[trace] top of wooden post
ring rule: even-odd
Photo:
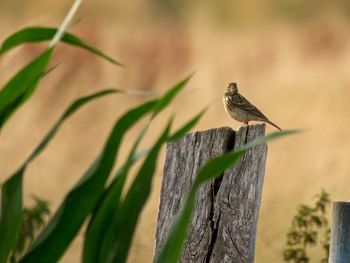
[[[222,176],[203,185],[197,194],[196,207],[194,213],[187,240],[186,240],[180,262],[253,262],[254,254],[256,228],[261,196],[267,150],[267,146],[263,144],[248,150],[245,154],[234,166],[226,170]],[[204,131],[191,133],[180,139],[167,144],[159,211],[156,238],[156,246],[155,255],[157,256],[165,240],[172,222],[186,197],[191,185],[201,166],[210,159],[217,156],[238,148],[258,137],[263,136],[265,132],[265,124],[241,127],[237,132],[228,127],[217,128]]]

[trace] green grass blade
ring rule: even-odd
[[[29,251],[20,262],[29,262],[44,263],[57,262],[76,235],[87,217],[95,207],[103,192],[105,183],[112,169],[119,150],[122,139],[127,130],[135,124],[139,120],[153,109],[157,103],[157,99],[145,103],[127,112],[116,122],[106,143],[100,155],[87,171],[81,179],[71,191],[66,196],[60,207],[46,227],[34,241],[32,246]]]
[[[0,129],[14,112],[28,99],[35,90],[39,81],[41,77],[44,73],[47,65],[52,53],[53,49],[48,49],[28,64],[21,70],[1,89],[0,94]]]
[[[23,182],[23,177],[22,175],[23,171],[17,171],[19,172],[9,179],[2,185],[1,190],[1,202],[0,225],[0,263],[4,263],[8,262],[8,258],[11,252],[16,246],[16,244],[22,216]]]
[[[154,173],[154,171],[145,171],[141,168],[128,192],[127,193],[124,202],[119,206],[119,210],[114,210],[114,224],[107,233],[109,233],[106,239],[105,247],[103,253],[102,261],[111,262],[118,260],[121,262],[125,262],[129,251],[132,239],[141,211],[149,196]],[[166,139],[167,141],[176,138],[181,137],[189,131],[199,120],[204,113],[204,111],[202,111],[176,131],[173,135],[169,135]]]
[[[139,215],[150,193],[153,176],[156,169],[156,164],[161,147],[165,142],[168,136],[171,122],[170,121],[157,141],[151,149],[138,172],[136,177],[130,188],[130,189],[126,195],[125,200],[121,205],[121,209],[119,209],[119,213],[114,213],[114,219],[108,233],[106,233],[106,237],[103,244],[101,262],[125,262],[128,251]]]
[[[208,180],[213,179],[217,177],[224,172],[224,170],[235,164],[236,161],[243,155],[245,151],[253,147],[271,140],[275,139],[298,132],[296,131],[286,131],[282,132],[278,132],[258,139],[249,144],[245,147],[236,151],[225,154],[208,161],[199,171],[189,193],[184,205],[180,210],[169,232],[167,239],[164,244],[156,261],[157,263],[161,263],[165,262],[170,263],[174,263],[178,262],[182,249],[184,241],[186,238],[189,225],[191,221],[192,214],[195,204],[196,193],[201,185]]]
[[[21,167],[13,174],[9,178],[3,185],[1,189],[1,204],[0,227],[0,263],[6,262],[10,252],[15,246],[18,233],[20,226],[22,214],[22,207],[23,176],[27,166],[31,161],[43,151],[65,120],[81,107],[90,101],[97,98],[116,92],[116,90],[105,90],[100,92],[87,96],[81,98],[72,103],[38,146],[27,159]]]
[[[110,89],[107,89],[100,91],[87,96],[82,97],[73,102],[67,109],[51,130],[29,158],[27,162],[27,163],[36,157],[47,145],[52,138],[57,132],[59,128],[67,118],[68,118],[81,107],[93,100],[101,97],[115,93],[123,92],[122,90]]]
[[[303,132],[302,130],[284,130],[282,131],[277,131],[267,135],[266,136],[257,138],[251,142],[243,146],[242,149],[247,149],[255,146],[261,144],[265,143],[272,140],[278,139],[278,138]]]
[[[169,105],[169,104],[173,99],[185,86],[189,81],[191,79],[192,75],[191,75],[187,77],[173,86],[173,87],[169,89],[169,91],[164,94],[161,100],[159,100],[158,104],[157,104],[153,114],[152,117],[153,118],[160,112]]]
[[[121,196],[126,179],[129,171],[132,166],[143,154],[137,154],[136,151],[150,124],[150,121],[145,128],[141,131],[134,144],[125,163],[118,171],[112,182],[105,192],[101,199],[99,204],[90,221],[85,235],[83,251],[83,263],[90,263],[99,262],[100,251],[102,242],[112,223],[114,213],[116,213],[119,209]]]
[[[10,50],[22,44],[27,43],[32,43],[37,42],[48,41],[52,39],[57,32],[57,28],[41,27],[28,27],[18,31],[7,38],[3,43],[0,49],[0,56],[4,54]],[[79,38],[74,35],[69,33],[65,33],[62,38],[61,41],[65,43],[79,47],[89,51],[99,56],[116,65],[122,66],[122,63],[112,58],[104,53],[98,49],[88,44]]]
[[[90,222],[86,234],[83,253],[83,262],[87,263],[101,261],[99,257],[100,247],[104,237],[109,231],[113,215],[118,215],[120,207],[118,207],[123,189],[129,170],[136,160],[135,156],[138,146],[149,127],[152,121],[175,97],[183,88],[187,81],[187,80],[178,83],[171,88],[159,99],[151,119],[144,129],[140,133],[135,142],[123,167],[119,170],[117,175],[108,188]],[[187,131],[192,127],[193,127],[200,117],[196,116],[190,123],[188,123],[183,131]],[[180,135],[181,131],[177,134]]]

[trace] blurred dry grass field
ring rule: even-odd
[[[230,126],[237,130],[240,125],[227,117],[221,103],[221,96],[229,81],[238,82],[241,93],[251,100],[272,120],[284,129],[295,128],[305,129],[306,133],[271,143],[269,147],[264,189],[257,236],[256,262],[281,262],[286,233],[297,205],[308,201],[324,187],[334,200],[349,199],[350,167],[348,163],[350,144],[348,122],[350,118],[350,24],[346,17],[336,8],[321,9],[321,14],[307,13],[303,18],[287,21],[277,16],[260,15],[267,9],[241,1],[233,13],[239,15],[231,17],[221,0],[214,15],[210,15],[210,7],[192,8],[193,14],[170,21],[160,16],[144,1],[132,1],[127,4],[112,4],[110,0],[97,3],[86,3],[80,13],[81,20],[72,26],[72,31],[126,64],[126,68],[117,68],[85,52],[63,45],[56,52],[54,62],[61,62],[60,66],[43,80],[37,93],[11,120],[0,133],[0,180],[2,181],[19,166],[70,102],[78,96],[109,86],[150,91],[158,93],[195,70],[195,74],[188,87],[189,92],[181,94],[168,112],[176,112],[178,125],[210,103],[210,109],[198,126],[198,130],[222,126]],[[115,119],[126,109],[144,100],[126,95],[119,95],[102,99],[86,107],[67,122],[45,152],[31,165],[25,178],[26,203],[30,203],[30,196],[34,194],[49,200],[53,208],[57,207],[66,192],[78,179],[99,151]],[[41,1],[29,1],[26,6],[4,1],[0,5],[0,32],[1,40],[15,30],[29,24],[57,25],[71,1],[56,3]],[[160,162],[153,193],[144,211],[128,262],[151,262],[152,257],[161,178],[162,162]],[[29,45],[13,51],[0,60],[0,83],[4,83],[14,71],[40,51],[40,47]],[[79,262],[82,234],[73,244],[61,262]],[[157,120],[144,146],[149,144],[157,134],[157,126],[165,123],[165,116]],[[142,124],[130,133],[129,138],[134,138]],[[124,145],[122,152],[126,152],[130,145]],[[275,131],[269,126],[268,132]]]

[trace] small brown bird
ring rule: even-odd
[[[239,94],[238,89],[236,83],[230,83],[226,89],[225,93],[223,97],[223,101],[226,112],[234,119],[247,125],[249,121],[260,121],[268,123],[275,127],[281,131],[282,129],[272,122],[257,108],[241,95]]]

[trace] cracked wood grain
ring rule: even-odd
[[[222,176],[203,185],[197,194],[196,205],[187,239],[179,262],[253,262],[255,242],[256,228],[260,204],[266,157],[268,147],[264,144],[247,151],[234,167],[226,170]],[[265,134],[265,124],[256,125],[243,127],[237,132],[228,127],[219,128],[190,134],[181,139],[167,144],[160,203],[157,226],[155,256],[157,256],[165,240],[173,219],[181,206],[200,167],[208,160],[237,148]]]

